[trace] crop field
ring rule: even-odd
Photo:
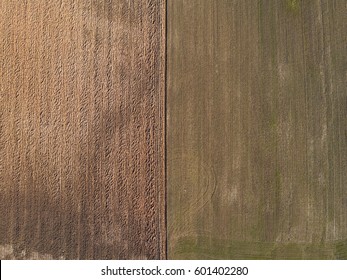
[[[0,0],[0,259],[347,259],[347,0],[27,0]]]
[[[172,259],[347,259],[347,2],[343,0],[243,0],[169,0],[167,10],[167,125],[168,257]]]
[[[1,107],[0,134],[0,259],[157,259],[165,257],[164,200],[164,131],[165,7],[163,1],[145,0],[128,1],[124,0],[85,0],[28,0],[22,1],[0,0],[0,101]]]

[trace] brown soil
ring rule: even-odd
[[[145,0],[128,1],[96,0],[87,1],[57,0],[14,1],[4,0],[0,2],[0,65],[1,115],[0,160],[1,166],[0,189],[0,258],[131,259],[156,259],[165,257],[164,198],[164,89],[165,9],[163,1]]]

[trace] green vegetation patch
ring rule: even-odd
[[[300,0],[287,0],[287,5],[288,9],[294,12],[299,10],[300,6]]]
[[[188,236],[180,239],[174,248],[169,254],[170,259],[295,259],[346,259],[347,246],[347,242],[330,242],[326,244],[318,243],[293,243],[244,241],[236,241],[216,239],[204,236],[188,237]]]

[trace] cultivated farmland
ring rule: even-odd
[[[298,0],[241,0],[168,0],[167,105],[168,257],[175,259],[326,259],[347,259],[347,56],[347,2],[343,0],[302,1]]]
[[[124,0],[87,1],[81,0],[28,0],[22,1],[0,0],[0,88],[1,92],[0,155],[0,259],[11,259],[59,258],[68,259],[157,259],[165,257],[164,197],[164,89],[165,9],[163,1],[143,0],[128,1]]]

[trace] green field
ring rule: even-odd
[[[168,215],[168,257],[175,259],[205,258],[210,259],[321,259],[347,258],[347,94],[346,90],[347,40],[346,1],[313,1],[285,0],[281,1],[225,0],[168,0],[168,19],[167,141]]]

